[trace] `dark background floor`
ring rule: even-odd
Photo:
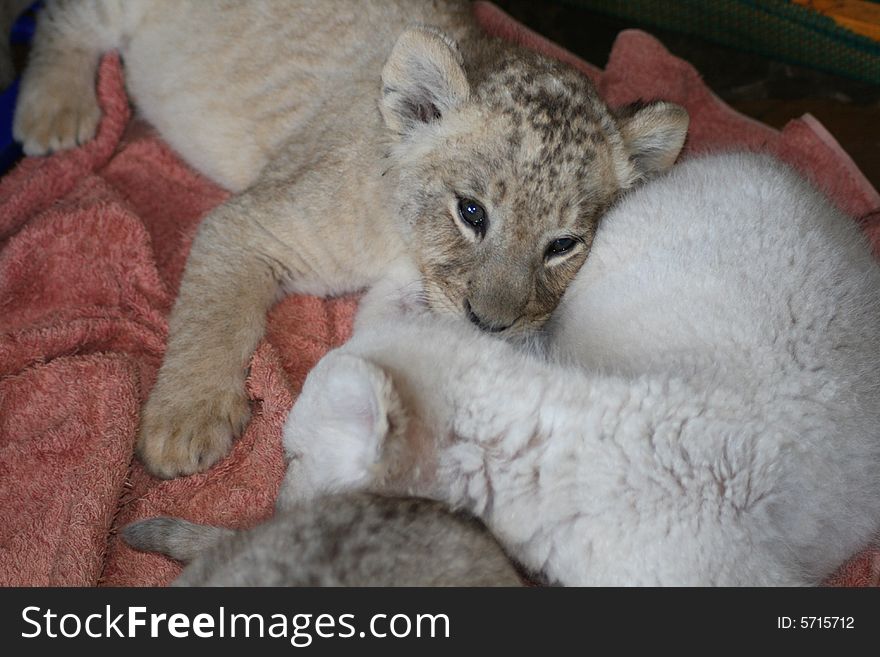
[[[719,46],[697,38],[665,31],[633,22],[626,22],[556,1],[516,0],[493,0],[497,5],[521,22],[586,60],[601,67],[605,65],[615,37],[621,30],[634,27],[647,31],[660,39],[671,52],[693,64],[713,91],[736,110],[777,128],[807,112],[811,113],[832,133],[874,186],[880,190],[880,86],[838,77]]]

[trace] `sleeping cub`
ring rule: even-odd
[[[117,48],[124,58],[128,91],[139,111],[190,164],[238,194],[205,217],[194,242],[171,318],[166,356],[142,417],[137,450],[151,472],[166,478],[202,471],[223,456],[250,416],[244,386],[246,365],[263,332],[266,312],[280,291],[330,295],[366,288],[398,262],[419,268],[426,302],[433,311],[462,318],[487,332],[521,336],[542,326],[587,255],[599,217],[626,187],[672,165],[683,144],[689,119],[680,107],[661,102],[613,111],[605,106],[585,77],[563,65],[482,34],[466,1],[372,0],[368,2],[268,0],[209,2],[170,0],[49,1],[41,15],[14,122],[15,133],[31,156],[74,146],[92,137],[100,115],[93,86],[100,54]]]

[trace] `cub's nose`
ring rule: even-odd
[[[484,331],[492,333],[500,332],[507,329],[512,325],[497,325],[484,322],[472,309],[469,301],[466,299],[464,302],[464,308],[467,316],[470,321],[479,328]]]

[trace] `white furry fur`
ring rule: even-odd
[[[470,510],[482,517],[511,555],[552,582],[573,585],[808,585],[818,583],[880,532],[880,270],[855,223],[789,169],[762,155],[728,154],[692,159],[625,197],[602,221],[589,259],[565,295],[547,334],[548,358],[412,308],[406,291],[388,305],[389,289],[373,289],[349,344],[328,355],[310,376],[285,427],[285,444],[291,463],[278,506],[329,491],[358,489],[427,495]],[[339,433],[342,415],[355,420]]]

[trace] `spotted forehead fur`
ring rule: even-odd
[[[588,80],[578,73],[547,60],[519,56],[503,61],[497,70],[491,71],[478,85],[474,92],[478,101],[510,117],[517,127],[527,127],[540,135],[546,142],[558,143],[587,138],[596,132],[597,122],[607,132],[614,130],[613,121]]]
[[[476,79],[471,98],[497,120],[507,124],[497,133],[503,144],[497,144],[501,162],[514,167],[519,195],[531,205],[531,212],[548,212],[550,207],[533,207],[549,201],[588,206],[583,209],[591,214],[605,207],[621,186],[621,181],[630,175],[630,167],[616,122],[588,80],[580,73],[546,59],[517,53],[485,71],[470,72]],[[511,186],[502,181],[490,181],[485,186],[496,202],[505,201]],[[502,165],[491,170],[503,170]]]

